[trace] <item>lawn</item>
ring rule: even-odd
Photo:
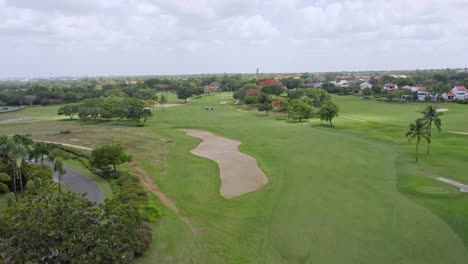
[[[421,163],[414,163],[414,145],[409,145],[404,137],[408,124],[419,116],[425,104],[394,104],[365,101],[355,97],[333,97],[341,108],[340,117],[336,119],[334,128],[323,125],[317,119],[302,123],[290,122],[278,115],[268,117],[256,111],[235,111],[233,104],[219,105],[220,100],[231,100],[229,93],[192,100],[185,106],[154,110],[156,116],[143,128],[134,127],[129,121],[118,124],[114,122],[86,123],[79,121],[57,121],[54,107],[44,107],[41,115],[32,115],[32,109],[22,110],[21,115],[33,116],[37,119],[2,126],[2,133],[31,132],[35,138],[93,147],[109,143],[120,143],[125,146],[137,162],[192,221],[199,231],[195,235],[169,210],[164,210],[165,217],[154,226],[154,241],[139,263],[466,263],[468,259],[468,213],[466,207],[468,195],[459,193],[453,188],[432,179],[440,176],[468,183],[467,164],[468,136],[451,134],[447,131],[468,131],[467,106],[453,104],[440,106],[450,110],[444,115],[443,133],[434,133],[431,155],[421,154]],[[200,141],[184,134],[182,128],[205,130],[242,142],[240,150],[257,158],[260,166],[269,178],[269,183],[258,191],[229,200],[223,199],[219,193],[220,182],[217,165],[212,161],[190,154]],[[73,132],[67,135],[59,134],[58,130],[67,128]],[[206,105],[214,106],[214,111],[203,110]],[[150,196],[153,202],[162,206],[156,197]]]

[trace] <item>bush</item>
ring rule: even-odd
[[[70,134],[71,132],[71,131],[67,129],[68,130],[60,130],[59,133],[62,134]]]
[[[257,102],[257,98],[252,96],[247,96],[245,99],[245,103],[248,105],[256,104]]]

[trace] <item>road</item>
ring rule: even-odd
[[[104,200],[104,195],[100,188],[99,188],[95,182],[83,175],[77,171],[65,167],[66,173],[63,177],[62,182],[71,190],[76,193],[86,193],[86,197],[90,200],[101,204]],[[45,160],[43,164],[53,168],[53,164]],[[54,171],[54,181],[58,183],[58,178],[56,173]],[[36,164],[40,164],[40,161],[36,163]]]

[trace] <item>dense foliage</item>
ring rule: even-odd
[[[139,228],[141,222],[140,215],[134,207],[113,200],[109,200],[99,206],[91,202],[83,196],[71,193],[65,193],[60,196],[51,194],[33,197],[22,202],[9,210],[3,218],[0,245],[1,257],[5,263],[26,263],[30,262],[53,263],[131,263],[142,246],[143,240],[143,234]]]

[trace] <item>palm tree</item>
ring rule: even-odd
[[[46,143],[41,143],[43,142],[34,144],[33,149],[32,147],[31,157],[35,159],[37,163],[37,159],[40,158],[41,161],[41,165],[43,165],[44,160],[44,156],[49,154],[51,150],[50,146]]]
[[[434,124],[439,132],[441,131],[441,120],[442,119],[438,118],[444,114],[440,112],[437,112],[435,108],[431,105],[430,105],[426,107],[426,109],[422,112],[423,116],[422,120],[423,119],[427,128],[429,136],[430,139],[431,135],[432,129],[432,124]],[[430,152],[430,143],[429,141],[427,148],[427,154],[431,153]]]
[[[8,156],[12,163],[13,167],[13,177],[14,187],[15,197],[17,201],[17,199],[16,190],[17,192],[16,184],[16,180],[19,176],[20,182],[20,186],[23,198],[24,196],[23,179],[21,172],[22,163],[24,159],[28,154],[28,149],[22,144],[13,140],[9,141],[8,152]]]
[[[427,130],[425,123],[423,119],[418,119],[408,127],[411,129],[404,135],[408,138],[408,142],[411,143],[414,139],[418,140],[416,142],[416,162],[418,162],[418,150],[420,141],[423,139],[427,140],[428,143],[430,143],[430,136]]]
[[[59,198],[61,194],[61,189],[62,179],[66,172],[63,168],[63,164],[61,160],[62,159],[56,159],[54,163],[54,171],[57,172],[58,180]]]
[[[167,96],[162,94],[163,95],[160,95],[158,102],[159,100],[159,102],[163,107],[163,111],[165,111],[164,105],[168,102],[168,100]]]

